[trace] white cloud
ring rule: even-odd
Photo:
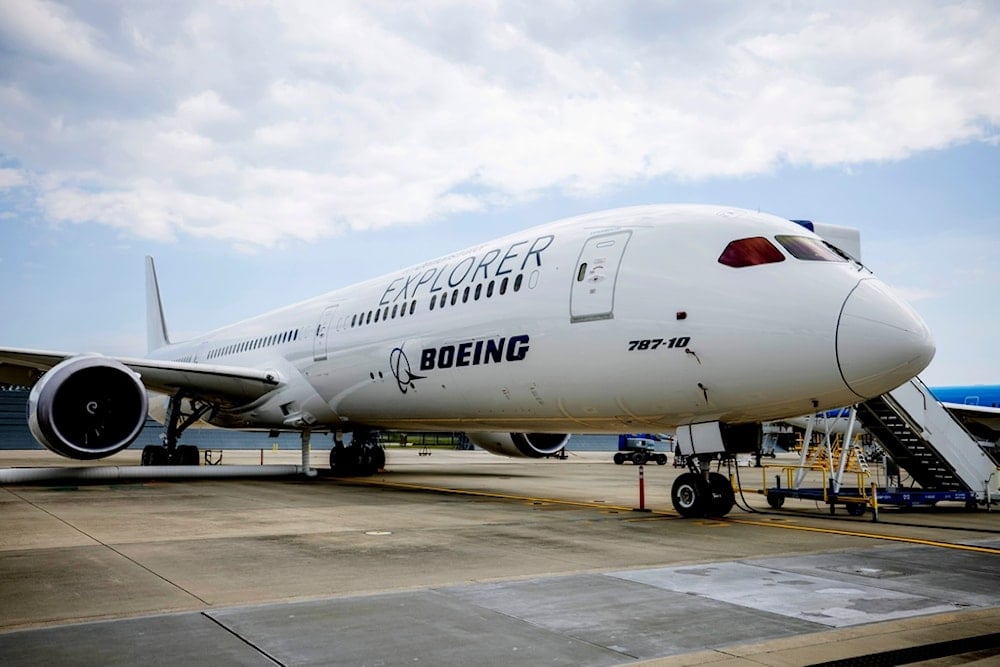
[[[46,0],[23,0],[0,4],[0,31],[15,48],[19,46],[29,55],[50,59],[58,66],[64,65],[73,70],[80,68],[89,69],[108,75],[119,73],[126,69],[125,65],[99,45],[99,31],[84,22],[77,19],[70,10],[60,4]]]
[[[0,190],[8,189],[20,186],[27,182],[25,176],[19,169],[0,168]]]
[[[138,237],[168,239],[184,235],[224,239],[250,247],[335,235],[343,230],[416,223],[434,217],[533,197],[552,189],[586,195],[657,177],[692,179],[760,174],[784,163],[824,166],[891,160],[968,141],[995,141],[1000,104],[1000,18],[990,3],[835,3],[783,7],[733,4],[713,13],[699,6],[634,3],[421,3],[417,5],[300,2],[78,7],[31,1],[24,13],[0,10],[0,32],[12,46],[0,59],[0,99],[16,100],[0,127],[4,151],[39,178],[43,214],[53,221],[98,222]]]
[[[177,105],[176,116],[178,123],[189,125],[193,127],[236,121],[240,115],[239,111],[224,103],[216,92],[208,90],[183,100]]]

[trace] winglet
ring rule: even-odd
[[[170,344],[166,326],[153,258],[146,255],[146,304],[147,326],[147,344],[149,353]]]

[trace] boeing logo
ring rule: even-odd
[[[415,389],[414,381],[424,379],[426,376],[415,375],[412,371],[409,360],[401,347],[395,347],[390,354],[390,370],[395,378],[400,391],[405,395],[409,389]]]
[[[422,349],[420,360],[420,370],[422,371],[519,361],[524,360],[528,352],[530,337],[526,334],[516,336],[465,342],[457,345],[449,345],[433,348]]]

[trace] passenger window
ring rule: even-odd
[[[775,238],[792,256],[798,259],[809,261],[845,262],[849,259],[838,250],[821,240],[809,237],[780,235]]]
[[[719,263],[732,267],[739,268],[763,264],[781,262],[785,260],[784,255],[769,241],[763,237],[751,237],[730,242],[718,259]]]

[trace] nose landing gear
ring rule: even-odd
[[[697,457],[692,455],[688,460],[689,471],[678,476],[672,487],[671,498],[675,510],[685,518],[706,517],[722,517],[730,512],[735,503],[735,495],[731,482],[724,475],[714,472],[703,471]]]

